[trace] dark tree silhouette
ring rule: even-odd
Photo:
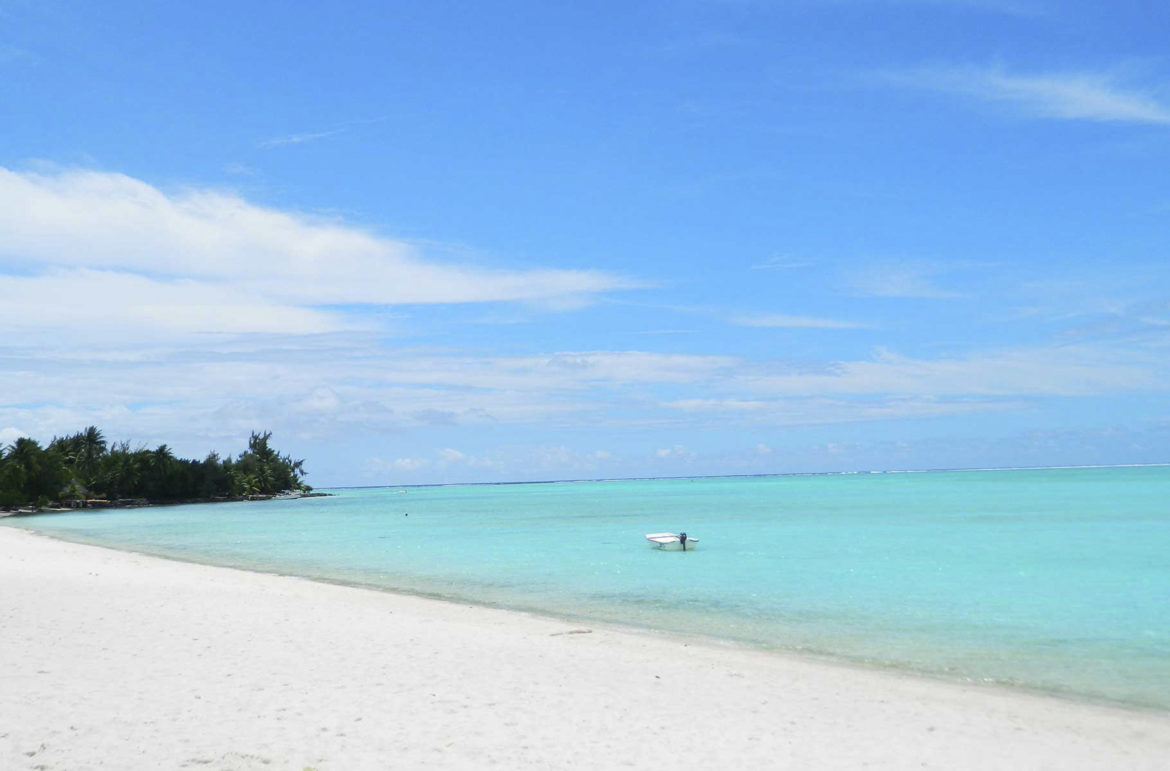
[[[290,491],[306,492],[312,489],[303,483],[303,462],[281,454],[270,446],[271,432],[251,433],[247,449],[234,460],[212,452],[202,461],[177,458],[166,443],[153,450],[131,448],[128,442],[109,444],[98,427],[90,426],[80,433],[53,439],[45,449],[34,440],[23,436],[7,447],[0,447],[0,509],[31,505],[42,506],[49,502],[84,498],[117,501],[133,499],[161,502],[189,500],[216,500],[257,495],[264,496]]]

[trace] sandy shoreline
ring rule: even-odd
[[[249,769],[520,768],[826,768],[1071,769],[1162,769],[1170,755],[1170,716],[1089,705],[989,688],[962,685],[599,627],[587,627],[516,613],[179,562],[61,542],[0,526],[0,767],[16,769],[161,768]]]

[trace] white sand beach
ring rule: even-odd
[[[0,767],[7,769],[320,769],[705,769],[718,768],[1163,769],[1170,758],[1170,715],[1088,705],[996,688],[964,685],[661,636],[282,577],[176,562],[49,539],[0,526]]]

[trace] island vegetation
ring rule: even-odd
[[[154,449],[132,448],[128,442],[108,443],[100,429],[91,426],[76,434],[53,438],[45,448],[32,438],[23,437],[0,449],[0,510],[55,505],[68,507],[147,504],[244,499],[287,493],[308,493],[312,489],[303,482],[303,460],[295,460],[274,450],[269,443],[271,432],[251,433],[247,449],[234,458],[222,458],[214,451],[201,461],[176,457],[165,443]]]

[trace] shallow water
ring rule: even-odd
[[[1083,698],[1170,709],[1170,467],[1141,467],[648,480],[336,490],[336,497],[59,514],[4,522],[60,537],[201,562],[313,577],[573,617],[728,639],[766,648],[798,650],[954,678],[1001,682]],[[682,529],[701,540],[698,551],[656,552],[643,541],[643,533]]]

